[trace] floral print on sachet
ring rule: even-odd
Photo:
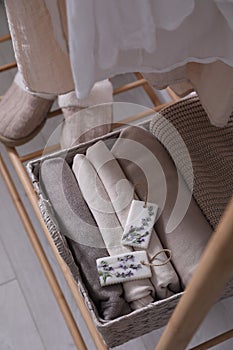
[[[101,286],[104,286],[138,279],[149,278],[151,277],[151,271],[150,267],[146,265],[148,262],[147,252],[143,251],[139,251],[126,254],[121,254],[97,259],[97,268],[100,282]]]
[[[146,203],[142,201],[138,200],[133,200],[130,208],[123,234],[122,239],[122,244],[127,246],[138,247],[142,249],[147,249],[149,244],[152,231],[156,218],[158,207],[155,203]]]

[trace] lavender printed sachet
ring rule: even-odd
[[[156,218],[158,207],[155,203],[146,203],[143,201],[137,200],[133,200],[130,208],[123,234],[122,239],[122,244],[127,246],[138,247],[142,249],[147,249],[149,244],[152,231]]]
[[[123,282],[151,277],[151,270],[148,264],[148,259],[147,255],[145,251],[139,251],[126,254],[122,254],[96,259],[97,265],[98,273],[101,286],[105,286],[109,285]]]

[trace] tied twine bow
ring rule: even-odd
[[[144,262],[146,261],[141,261],[141,264],[147,266],[161,266],[165,265],[169,262],[170,262],[172,257],[172,253],[170,249],[163,249],[159,251],[149,260],[149,263]],[[158,264],[152,262],[156,259],[160,260],[158,258],[158,256],[163,253],[168,253],[169,255],[165,261],[163,261],[160,263]]]
[[[144,206],[142,207],[146,208],[147,207],[148,199],[148,188],[147,188],[144,202]],[[137,186],[141,186],[143,184],[137,183],[133,185],[133,200],[135,197],[135,192],[136,194],[135,190]]]

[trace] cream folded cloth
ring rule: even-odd
[[[123,246],[121,242],[123,231],[106,191],[95,170],[88,160],[84,155],[78,154],[74,157],[73,166],[72,168],[78,182],[81,192],[95,219],[101,233],[107,249],[110,256],[130,252],[133,250]],[[155,296],[155,291],[149,279],[141,279],[143,280],[132,281],[123,283],[126,301],[129,302],[132,309],[137,309],[147,305],[152,302]]]
[[[111,151],[118,161],[121,167],[129,180],[134,184],[140,183],[142,185],[136,187],[136,192],[141,199],[145,198],[145,191],[149,185],[148,201],[157,203],[163,199],[164,203],[160,202],[160,211],[158,220],[155,226],[156,231],[164,247],[172,250],[172,261],[181,279],[182,286],[186,286],[191,276],[197,265],[212,232],[211,228],[198,206],[192,197],[183,214],[184,215],[179,218],[183,204],[189,194],[189,190],[183,180],[178,177],[176,167],[166,151],[156,138],[150,133],[140,127],[131,126],[123,130]],[[169,233],[166,229],[171,217],[176,224]],[[157,164],[162,168],[163,177],[159,176],[159,168]],[[181,220],[177,226],[177,218]],[[163,180],[165,181],[166,187],[164,188]],[[174,211],[174,206],[179,209]]]
[[[133,195],[132,186],[125,176],[117,161],[107,147],[103,141],[99,141],[88,149],[86,155],[87,159],[91,162],[105,187],[107,193],[108,193],[117,216],[122,226],[125,227],[131,204]],[[158,296],[161,299],[166,298],[180,291],[180,286],[179,279],[171,263],[169,261],[167,264],[159,266],[151,266],[152,274],[151,281],[154,286]],[[154,229],[153,229],[149,245],[147,251],[150,260],[160,251],[163,250],[163,247]],[[160,261],[165,262],[167,259],[166,253],[162,252],[159,256]],[[156,259],[154,263],[158,263]],[[140,187],[140,182],[137,186]]]

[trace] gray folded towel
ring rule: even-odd
[[[108,256],[104,243],[94,220],[82,196],[72,171],[66,161],[61,158],[53,158],[43,162],[41,168],[40,178],[42,182],[42,186],[54,210],[59,227],[61,231],[66,237],[69,246],[75,261],[79,267],[83,279],[91,298],[95,304],[100,316],[106,320],[110,320],[129,313],[131,311],[129,306],[123,298],[123,289],[121,285],[101,287],[99,282],[95,259]]]

